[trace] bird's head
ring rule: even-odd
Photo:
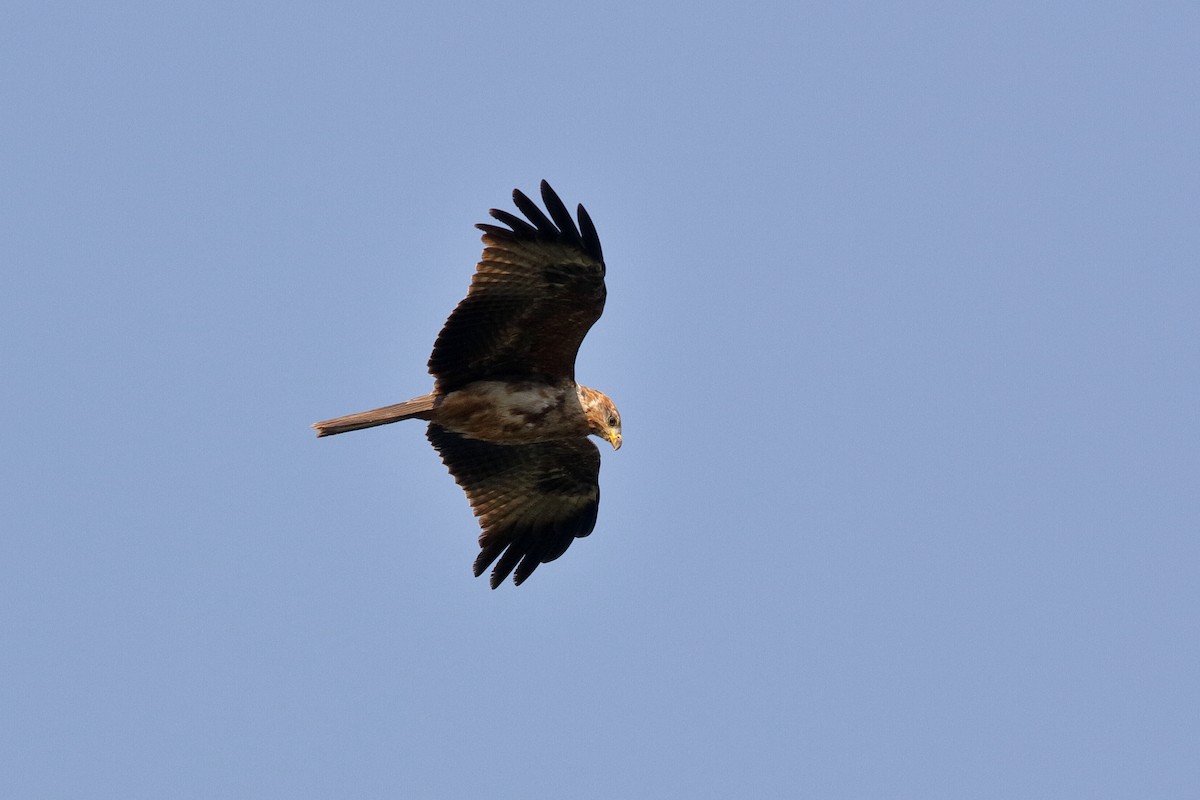
[[[589,428],[589,432],[609,441],[615,451],[622,445],[621,425],[620,414],[611,399],[601,392],[579,385],[578,390],[579,399],[585,413]]]

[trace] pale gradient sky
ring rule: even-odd
[[[0,796],[16,798],[956,798],[1200,797],[1200,17],[1195,3],[587,3],[15,3],[0,14],[0,255],[0,408],[7,423],[0,463]],[[593,214],[609,265],[609,307],[581,350],[579,379],[612,395],[624,415],[625,447],[604,454],[598,529],[517,589],[470,577],[477,530],[467,503],[414,423],[316,441],[310,422],[423,394],[432,339],[466,288],[481,245],[472,225],[542,179]]]

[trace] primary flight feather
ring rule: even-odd
[[[511,574],[518,586],[539,566],[562,555],[575,538],[587,536],[595,527],[599,501],[599,451],[587,436],[597,434],[618,450],[622,442],[620,414],[605,394],[575,383],[574,364],[581,341],[603,311],[606,296],[604,258],[595,228],[583,205],[578,206],[578,224],[547,182],[541,181],[541,196],[547,212],[517,189],[512,200],[525,219],[497,208],[489,212],[501,225],[478,224],[485,247],[468,292],[449,317],[436,340],[428,366],[435,379],[434,392],[403,403],[315,423],[318,437],[414,418],[429,421],[427,436],[466,495],[481,525],[480,553],[473,566],[477,577],[495,562],[490,581],[494,589]]]

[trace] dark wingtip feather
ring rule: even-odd
[[[579,247],[590,256],[603,263],[603,255],[598,235],[593,222],[583,206],[577,205],[578,224],[547,180],[541,180],[540,185],[541,196],[549,215],[524,193],[517,189],[513,189],[513,202],[526,219],[500,209],[490,209],[489,214],[498,221],[508,226],[513,234],[520,236],[569,243]],[[476,227],[488,234],[505,233],[492,226],[477,223]]]
[[[521,548],[510,545],[497,562],[490,576],[490,584],[493,589],[498,587],[512,572],[517,566],[523,555]]]
[[[514,233],[511,229],[485,223],[478,223],[474,226],[488,236],[511,239]]]
[[[510,227],[514,233],[534,237],[538,235],[538,229],[525,220],[509,212],[499,209],[490,209],[489,214],[497,220]]]
[[[559,232],[551,221],[539,207],[523,193],[514,188],[513,195],[513,202],[517,207],[534,226],[541,235],[552,237]]]
[[[582,241],[574,220],[564,204],[547,181],[543,180],[540,185],[543,201],[553,220],[565,238],[570,239],[574,244],[582,245]]]
[[[603,254],[599,238],[594,224],[584,206],[580,203],[577,209],[582,237],[582,242],[584,250],[603,264]]]
[[[531,551],[525,554],[516,568],[514,578],[514,585],[519,586],[532,574],[543,561],[540,554]]]

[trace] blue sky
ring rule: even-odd
[[[0,25],[0,238],[6,277],[0,300],[0,399],[7,424],[0,464],[0,796],[33,798],[618,797],[1195,797],[1200,790],[1200,167],[1200,13],[1184,3],[449,4],[9,4]],[[472,225],[543,178],[593,214],[609,265],[609,306],[579,354],[579,379],[612,395],[624,415],[624,448],[604,454],[598,529],[517,589],[470,577],[477,530],[467,503],[414,423],[316,441],[310,422],[426,393],[429,347],[464,291],[481,247]]]

